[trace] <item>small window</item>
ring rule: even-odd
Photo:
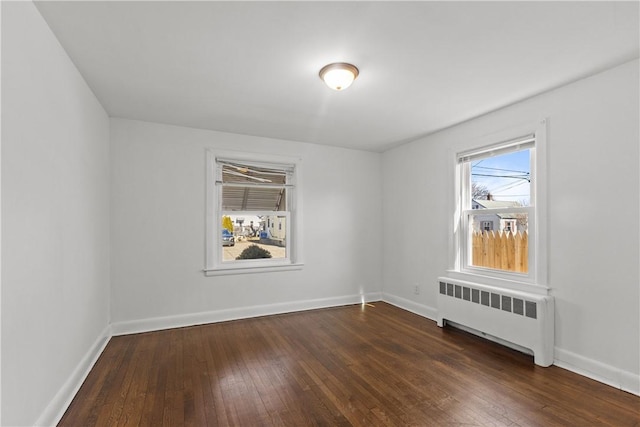
[[[515,232],[516,230],[515,224],[514,221],[509,220],[505,220],[504,223],[503,231],[508,232]]]
[[[256,269],[262,271],[266,268],[289,266],[294,265],[299,258],[299,237],[296,233],[297,197],[296,177],[297,169],[296,163],[273,163],[265,161],[228,158],[209,153],[208,178],[208,188],[210,211],[207,222],[207,272],[225,271],[244,272],[239,270]]]
[[[492,231],[493,229],[493,222],[491,221],[482,221],[482,224],[481,229],[484,231]],[[477,208],[478,207],[474,208],[477,209]]]

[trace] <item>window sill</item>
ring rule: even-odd
[[[296,264],[277,265],[242,267],[224,267],[213,269],[203,269],[204,273],[206,277],[213,276],[233,275],[244,274],[263,273],[287,271],[302,270],[304,263],[298,263]]]
[[[447,270],[445,276],[454,279],[462,280],[500,288],[532,293],[542,295],[547,295],[551,289],[548,286],[540,284],[527,282],[525,278],[519,279],[516,275],[512,278],[504,278],[485,275],[480,272],[463,271],[453,270]]]

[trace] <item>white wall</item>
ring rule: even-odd
[[[449,225],[452,221],[448,205],[453,154],[478,138],[511,127],[549,117],[548,168],[549,285],[556,300],[556,363],[640,394],[640,374],[639,216],[639,73],[637,60],[389,151],[383,154],[383,222],[384,226],[383,281],[385,297],[392,298],[413,309],[429,316],[436,312],[436,277],[444,273],[448,264]],[[419,227],[399,222],[403,218],[420,218]],[[421,283],[422,291],[417,297],[412,293],[415,282]]]
[[[29,425],[55,422],[56,412],[70,394],[92,354],[97,352],[109,321],[109,184],[108,117],[31,2],[2,2],[2,247],[2,425]]]
[[[328,305],[360,301],[360,294],[368,294],[370,298],[379,298],[381,290],[381,154],[374,153],[119,119],[111,119],[112,197],[112,271],[112,317],[116,333]],[[205,261],[205,161],[208,148],[302,157],[303,237],[305,267],[299,271],[205,277],[202,271]]]

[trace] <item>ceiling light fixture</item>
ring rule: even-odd
[[[359,74],[358,68],[351,64],[347,63],[333,63],[325,66],[320,70],[319,75],[328,87],[337,91],[343,90],[349,87]]]

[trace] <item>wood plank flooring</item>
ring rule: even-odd
[[[531,357],[451,328],[440,329],[431,321],[385,303],[376,303],[368,306],[348,306],[117,337],[112,338],[59,424],[65,426],[441,426],[459,425],[480,426],[640,426],[640,397],[607,386],[556,367],[542,368],[534,365]]]

